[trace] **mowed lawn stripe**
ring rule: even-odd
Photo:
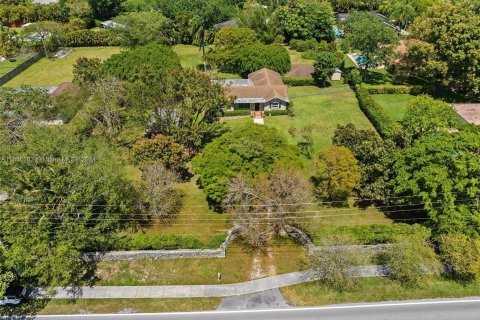
[[[121,51],[121,47],[82,47],[80,48],[74,48],[74,52],[64,58],[50,59],[52,58],[44,58],[39,61],[6,84],[9,87],[20,87],[23,85],[28,85],[38,87],[55,86],[63,82],[68,82],[73,80],[73,67],[76,61],[79,57],[96,58],[104,60],[108,58],[112,55]]]

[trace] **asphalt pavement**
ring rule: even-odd
[[[260,320],[302,320],[311,319],[322,320],[326,319],[339,320],[480,320],[480,297],[473,298],[441,300],[422,300],[402,302],[392,302],[365,304],[335,305],[323,307],[301,308],[287,308],[264,310],[226,311],[197,312],[181,313],[137,314],[122,315],[118,314],[101,315],[45,316],[38,316],[34,319],[45,320],[132,320],[162,320],[166,319],[173,320]]]

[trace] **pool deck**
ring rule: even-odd
[[[364,67],[360,65],[359,65],[357,61],[354,57],[354,55],[358,55],[358,53],[350,53],[346,55],[354,62],[354,63],[357,67],[362,69]],[[381,65],[375,68],[372,69],[385,69],[385,65]]]

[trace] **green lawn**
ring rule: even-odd
[[[415,97],[408,94],[376,94],[371,96],[386,110],[390,117],[396,121],[401,121],[406,111],[407,106],[410,101]]]
[[[291,49],[288,47],[286,47],[289,53],[291,59],[291,63],[292,65],[297,64],[314,64],[314,60],[309,59],[305,59],[301,57],[301,55],[302,53],[295,50]]]
[[[417,287],[406,287],[401,285],[397,282],[384,278],[372,278],[359,280],[357,285],[352,289],[341,292],[323,288],[316,283],[303,284],[282,288],[281,290],[288,304],[298,307],[322,305],[340,303],[371,302],[393,300],[421,299],[432,298],[449,298],[471,296],[478,296],[480,289],[480,283],[475,283],[465,284],[438,277],[431,279],[427,279]]]
[[[11,62],[7,60],[0,62],[0,76],[2,76],[7,73],[9,72],[21,64],[29,58],[30,57],[26,55],[22,55],[18,57],[15,58],[17,59],[13,62]]]
[[[347,85],[340,84],[326,88],[320,88],[312,86],[296,87],[290,87],[289,92],[292,103],[293,101],[295,117],[293,118],[287,116],[265,117],[265,124],[276,128],[284,137],[289,143],[296,144],[299,138],[294,138],[287,132],[291,127],[300,128],[311,125],[313,126],[314,151],[316,152],[321,148],[330,145],[333,134],[336,128],[337,124],[345,124],[351,122],[360,128],[373,128],[371,124],[360,109],[353,91]],[[253,121],[249,118],[243,118],[241,119],[225,119],[224,122],[233,128],[242,126]]]
[[[192,67],[196,67],[203,64],[202,52],[198,46],[188,45],[176,45],[172,47],[174,51],[180,59],[181,65],[186,68]],[[205,50],[207,51],[208,49],[206,46]]]
[[[66,299],[44,300],[33,300],[14,308],[4,308],[0,307],[0,314],[9,316],[20,315],[26,318],[31,318],[27,315],[52,315],[75,314],[94,314],[133,313],[176,312],[198,311],[215,310],[221,302],[221,298],[190,298],[178,299],[84,299],[70,300]]]
[[[217,283],[217,273],[222,272],[222,283],[233,283],[251,280],[254,266],[254,252],[240,243],[236,243],[229,246],[226,258],[175,259],[171,260],[148,260],[99,262],[97,274],[99,280],[96,285],[124,285],[128,286],[137,285],[182,285],[213,284]],[[264,272],[263,276],[268,276],[301,270],[306,256],[304,248],[289,241],[285,241],[275,245],[270,249],[270,254],[266,252],[261,253],[258,257],[259,264]]]
[[[81,48],[75,48],[73,53],[64,58],[55,59],[45,58],[42,59],[6,84],[6,86],[13,87],[19,87],[23,85],[30,85],[35,87],[50,86],[57,86],[59,83],[72,81],[73,77],[73,66],[78,58],[82,57],[106,59],[113,54],[120,52],[120,47],[83,47]]]

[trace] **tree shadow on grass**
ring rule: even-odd
[[[0,307],[0,319],[26,320],[33,320],[40,311],[44,309],[51,299],[45,297],[38,299],[32,299],[28,300],[17,306],[7,307]]]

